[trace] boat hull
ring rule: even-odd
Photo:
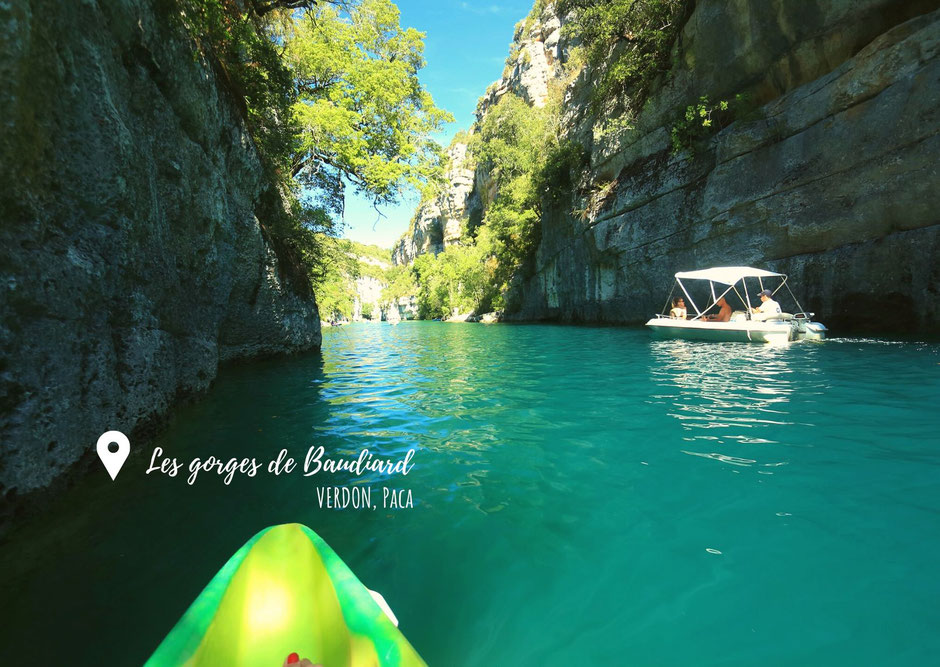
[[[752,321],[730,322],[705,322],[698,320],[680,320],[668,318],[654,318],[646,323],[654,337],[668,339],[677,339],[718,342],[782,343],[796,339],[795,328],[788,322],[764,322]]]

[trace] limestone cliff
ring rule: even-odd
[[[364,311],[368,313],[367,319],[380,319],[382,312],[382,291],[388,286],[383,277],[384,273],[392,265],[371,257],[359,255],[356,259],[360,267],[360,275],[354,279],[355,296],[353,306],[353,320],[361,320],[364,316]],[[372,270],[363,272],[363,268]]]
[[[565,88],[563,111],[565,134],[584,148],[589,161],[568,198],[543,211],[538,252],[507,298],[508,318],[641,323],[661,307],[674,272],[715,265],[748,264],[788,272],[803,303],[838,333],[859,330],[935,331],[940,319],[940,267],[935,260],[940,249],[940,193],[936,163],[940,109],[939,15],[933,0],[814,0],[803,2],[740,0],[690,0],[680,34],[671,51],[671,70],[655,82],[639,111],[623,113],[623,104],[596,112],[589,99],[605,65],[584,70]],[[509,89],[537,106],[544,82],[560,75],[569,48],[563,24],[549,4],[518,31],[504,77],[488,90],[478,108],[481,114]],[[739,95],[751,100],[751,107],[690,150],[673,151],[669,133],[686,108],[705,97],[714,102]],[[457,186],[464,216],[484,215],[488,175],[476,171],[472,190]],[[405,238],[403,261],[425,250]]]
[[[549,93],[550,83],[561,74],[561,65],[565,59],[567,43],[562,34],[562,21],[556,14],[554,4],[546,3],[543,7],[537,9],[516,26],[512,44],[501,78],[490,86],[478,104],[476,114],[479,121],[487,109],[497,103],[508,92],[516,94],[533,107],[545,106]]]
[[[48,0],[15,0],[0,6],[0,105],[2,178],[0,244],[0,486],[6,499],[48,486],[82,458],[92,457],[97,436],[110,428],[137,435],[162,418],[176,401],[207,389],[222,361],[319,347],[319,317],[306,277],[292,268],[289,254],[276,251],[265,229],[265,216],[282,204],[267,180],[234,97],[227,92],[217,67],[205,57],[171,14],[175,3],[122,0],[59,3]]]
[[[401,238],[393,250],[394,264],[409,264],[420,254],[441,252],[447,246],[458,243],[471,216],[481,217],[488,201],[489,177],[483,170],[473,168],[467,154],[467,142],[457,138],[447,150],[447,172],[445,178],[448,185],[437,197],[421,203],[416,210],[410,230]],[[478,102],[476,113],[478,123],[489,108],[510,92],[517,95],[533,106],[544,107],[549,94],[549,83],[559,77],[567,44],[562,37],[561,22],[555,14],[553,6],[549,4],[537,15],[520,22],[515,31],[512,49],[506,61],[502,77],[492,84]],[[475,126],[468,130],[472,136]]]
[[[400,265],[412,262],[417,255],[431,252],[436,253],[440,252],[447,246],[455,243],[460,239],[463,222],[466,218],[470,196],[474,183],[474,170],[467,168],[467,144],[456,140],[447,150],[447,169],[446,176],[447,186],[437,197],[421,203],[415,213],[411,228],[398,242],[393,249],[393,262]]]
[[[571,134],[590,150],[591,166],[571,207],[546,214],[534,273],[525,283],[516,317],[625,322],[642,322],[660,307],[674,271],[726,264],[755,265],[789,273],[804,303],[837,330],[928,330],[940,323],[940,268],[935,260],[940,249],[940,194],[937,167],[940,121],[940,12],[926,13],[933,3],[819,0],[806,3],[700,0],[695,6],[674,49],[676,64],[628,128],[599,140],[596,125],[609,119],[591,118],[585,103],[592,72],[585,72],[570,94]],[[754,114],[734,121],[694,153],[671,153],[669,130],[679,111],[702,96],[728,98],[737,93],[750,93],[759,105]],[[602,206],[593,207],[585,202],[601,188],[609,192]]]

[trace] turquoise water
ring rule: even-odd
[[[328,510],[318,508],[315,477],[235,479],[229,487],[210,474],[188,487],[184,480],[144,475],[152,446],[130,459],[116,482],[95,474],[0,547],[0,580],[5,609],[0,627],[0,664],[39,653],[71,658],[67,664],[140,664],[231,552],[268,524],[299,520],[320,533],[368,586],[384,594],[410,641],[431,665],[797,665],[914,665],[932,662],[940,649],[937,563],[940,558],[940,345],[845,339],[780,347],[650,340],[645,330],[534,325],[463,325],[407,322],[398,326],[358,325],[324,331],[323,353],[229,368],[206,399],[181,411],[154,445],[179,458],[214,455],[273,457],[282,446],[298,457],[315,444],[338,456],[367,447],[395,457],[416,446],[414,471],[390,485],[412,490],[413,510]]]

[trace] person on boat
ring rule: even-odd
[[[679,297],[674,299],[673,298],[672,307],[669,314],[671,318],[687,320],[687,310],[683,298]]]
[[[762,302],[760,306],[755,308],[751,308],[751,312],[755,314],[762,313],[765,317],[771,315],[780,314],[782,310],[778,302],[777,302],[772,298],[773,294],[770,289],[765,289],[758,294]]]
[[[724,297],[720,297],[716,303],[719,308],[719,312],[713,314],[705,315],[702,319],[707,321],[720,322],[726,322],[730,321],[732,314],[732,309],[730,305]]]

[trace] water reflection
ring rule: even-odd
[[[350,335],[332,333],[324,341],[328,381],[322,388],[322,398],[334,407],[325,421],[316,428],[319,438],[331,441],[339,451],[359,450],[364,444],[384,456],[417,448],[416,467],[408,484],[435,488],[437,494],[424,494],[418,500],[426,509],[444,512],[451,502],[469,503],[486,514],[504,509],[500,502],[488,499],[496,485],[483,483],[492,464],[489,451],[506,440],[499,427],[504,421],[499,414],[508,408],[493,386],[498,373],[497,364],[511,364],[513,359],[502,354],[500,335],[490,335],[485,342],[468,327],[442,325],[431,327],[405,322],[401,326],[363,325],[355,327]],[[448,484],[441,486],[439,477],[428,474],[432,467],[452,470]]]
[[[691,444],[684,453],[739,467],[775,467],[786,464],[779,451],[763,447],[768,445],[797,444],[786,439],[795,426],[812,426],[806,415],[795,413],[790,405],[796,391],[811,395],[823,392],[823,382],[810,374],[813,347],[802,344],[783,346],[708,343],[684,341],[653,341],[651,345],[650,376],[656,388],[650,399],[651,403],[664,406],[665,413],[679,421],[686,433],[683,439]]]

